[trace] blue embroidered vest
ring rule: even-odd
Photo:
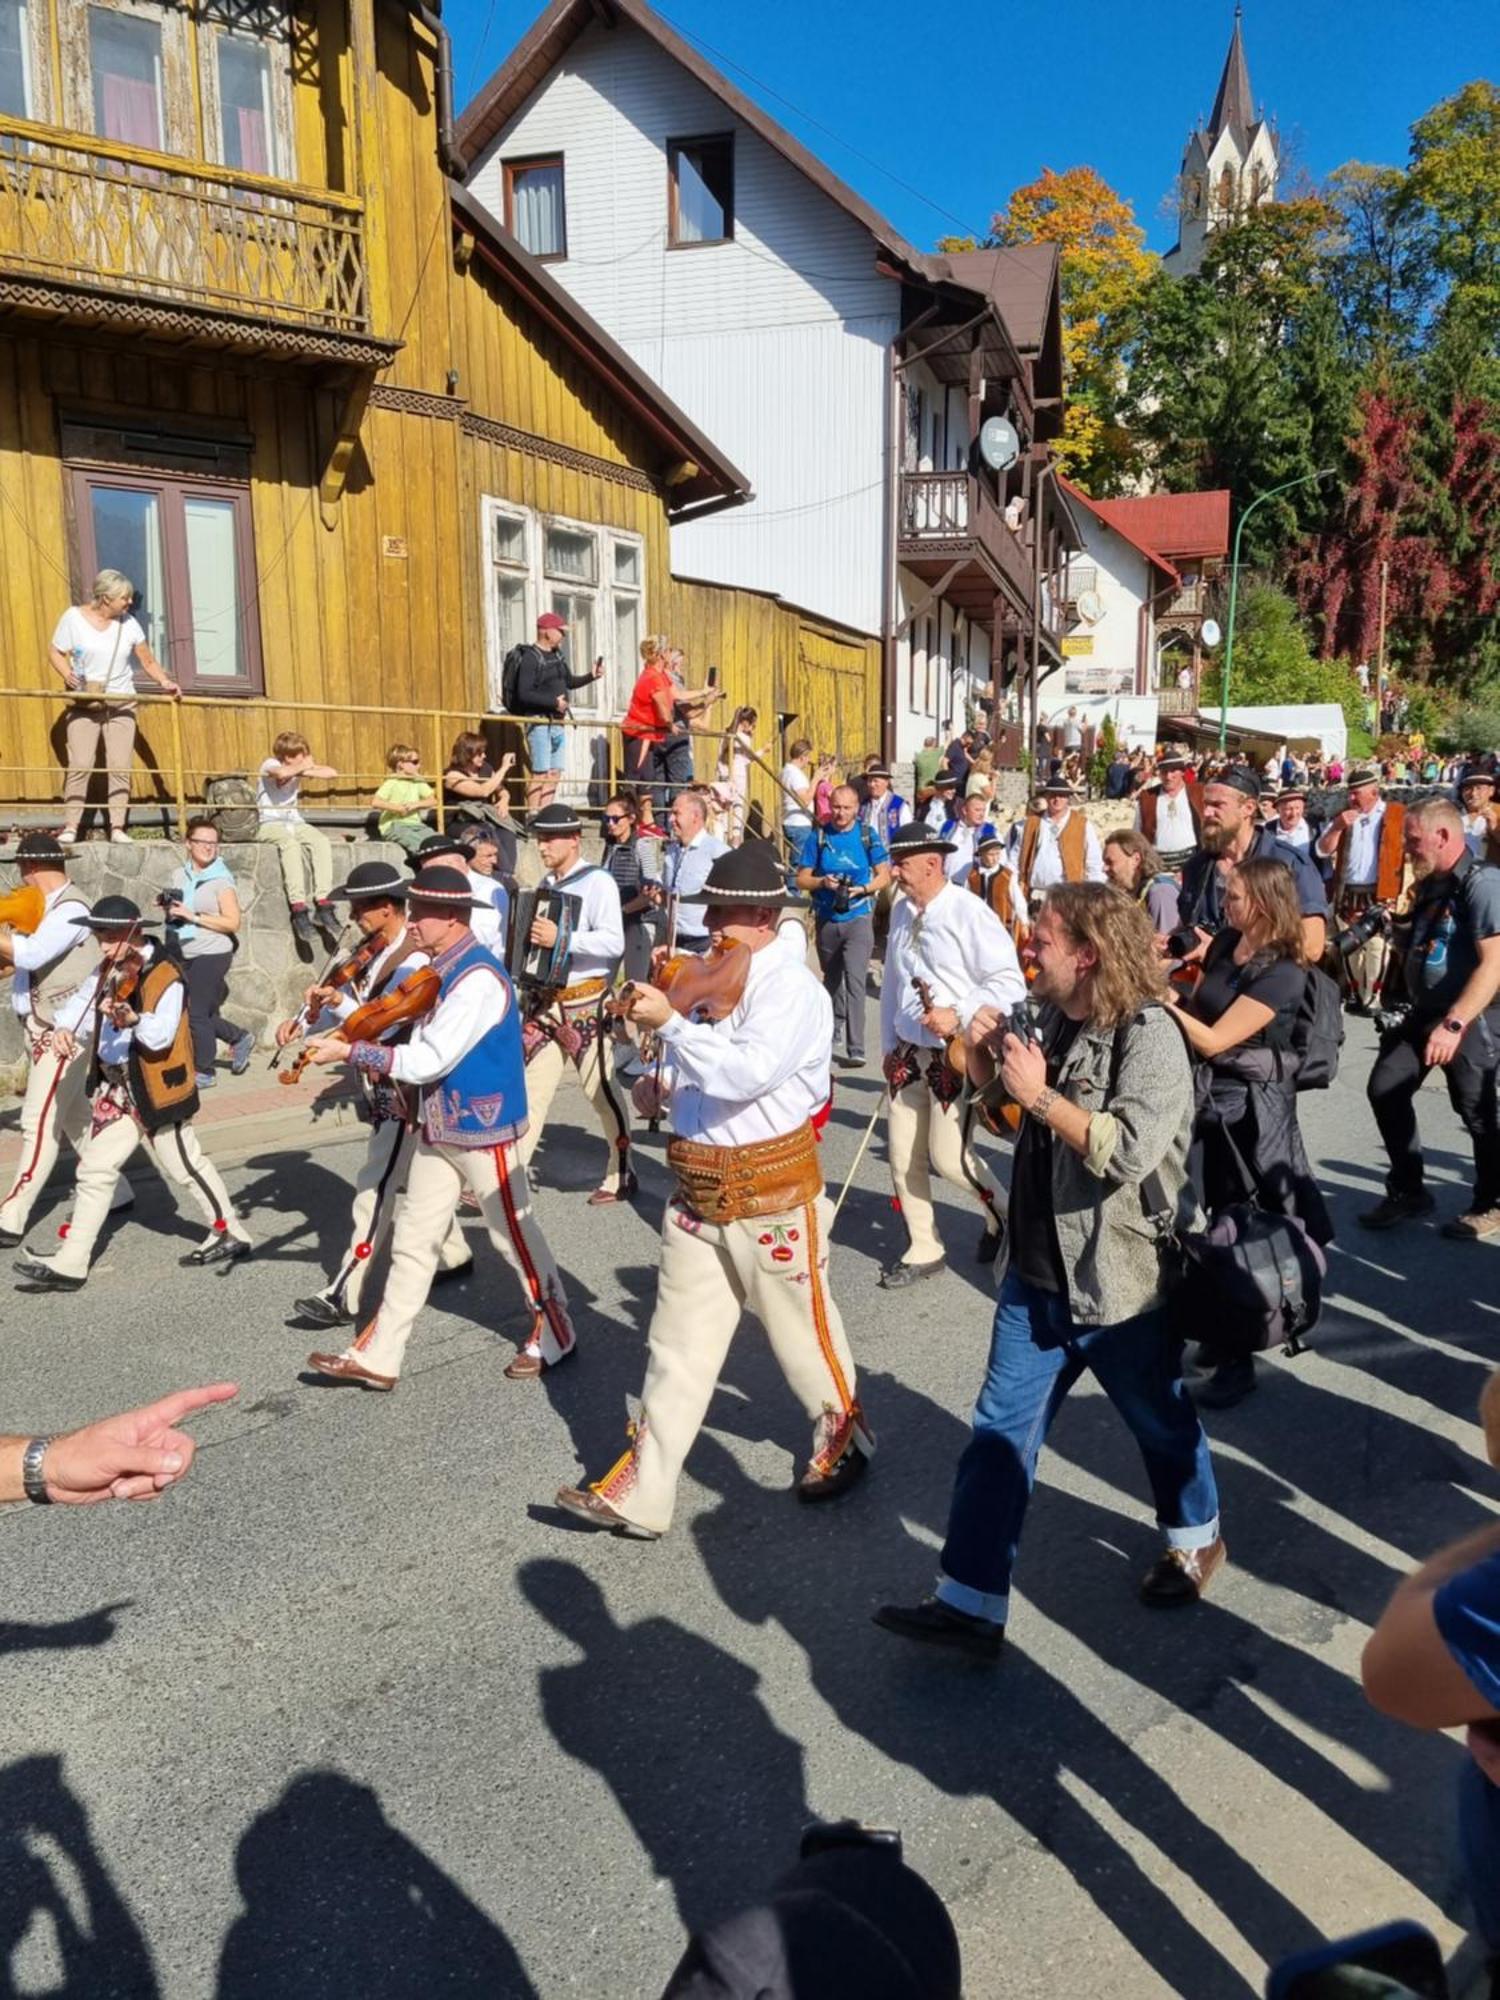
[[[518,1139],[527,1127],[527,1103],[520,1020],[508,976],[492,954],[472,938],[432,960],[441,981],[439,1005],[464,979],[477,979],[493,986],[497,1015],[503,998],[504,1012],[448,1074],[422,1091],[422,1122],[429,1143],[459,1147],[492,1147]]]

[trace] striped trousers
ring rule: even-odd
[[[365,1276],[390,1235],[402,1187],[416,1141],[416,1132],[398,1119],[384,1119],[371,1127],[366,1152],[355,1181],[351,1238],[334,1274],[318,1296],[358,1317]],[[455,1271],[472,1260],[469,1246],[455,1214],[439,1254],[439,1267]]]
[[[119,1174],[140,1145],[158,1171],[175,1191],[185,1194],[207,1224],[206,1243],[223,1231],[245,1242],[250,1236],[234,1214],[227,1189],[215,1166],[203,1153],[191,1124],[173,1124],[153,1133],[146,1132],[129,1109],[108,1122],[97,1126],[81,1146],[74,1208],[58,1252],[47,1260],[61,1275],[86,1277],[99,1233],[109,1211]]]
[[[25,1234],[32,1208],[55,1165],[63,1139],[80,1149],[89,1124],[89,1103],[84,1090],[89,1059],[84,1048],[66,1062],[54,1051],[50,1035],[42,1034],[28,1021],[26,1029],[30,1061],[21,1113],[19,1157],[3,1179],[6,1191],[0,1206],[0,1230],[16,1235]]]
[[[822,1197],[790,1211],[720,1224],[707,1223],[675,1199],[668,1204],[663,1225],[657,1300],[648,1335],[648,1364],[640,1414],[631,1447],[593,1488],[635,1525],[663,1532],[671,1525],[678,1475],[704,1419],[740,1318],[747,1308],[761,1321],[788,1384],[813,1425],[812,1463],[833,1466],[852,1438],[868,1457],[875,1447],[857,1398],[854,1364],[839,1311],[827,1287],[828,1237],[833,1205]]]
[[[394,1221],[389,1275],[378,1310],[345,1351],[378,1375],[398,1377],[413,1325],[426,1300],[464,1188],[476,1194],[490,1242],[518,1276],[531,1318],[527,1344],[535,1339],[545,1363],[554,1364],[575,1346],[575,1338],[561,1277],[531,1204],[527,1178],[514,1143],[478,1148],[435,1145],[419,1134],[412,1152],[405,1191],[398,1201]]]

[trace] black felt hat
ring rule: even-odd
[[[333,898],[353,902],[382,900],[403,901],[409,893],[408,880],[394,864],[378,861],[367,861],[354,867],[346,881],[332,892]]]
[[[480,907],[493,907],[474,895],[472,881],[464,870],[439,864],[423,866],[408,888],[408,901],[451,907],[455,912]]]
[[[21,835],[14,858],[18,861],[31,861],[55,867],[64,866],[70,857],[72,849],[61,842],[55,834],[45,830],[28,830]]]
[[[956,851],[956,843],[923,821],[911,821],[896,830],[888,843],[888,852],[893,860],[924,852],[951,853]]]
[[[440,856],[447,855],[465,857],[468,851],[461,839],[456,835],[444,833],[434,833],[425,837],[416,850],[408,854],[408,866],[414,871],[421,869]]]
[[[154,927],[155,920],[145,918],[139,906],[127,897],[115,895],[100,898],[88,914],[78,920],[90,929],[106,930]]]
[[[685,904],[710,904],[781,907],[790,901],[783,869],[769,843],[763,840],[745,840],[739,848],[730,850],[714,860],[702,888],[679,898]]]
[[[1458,789],[1461,793],[1466,787],[1476,784],[1484,784],[1494,788],[1497,782],[1495,773],[1480,766],[1471,766],[1463,769],[1458,782]]]
[[[568,806],[553,802],[531,814],[527,824],[527,831],[533,838],[559,837],[583,834],[584,823],[576,811]]]

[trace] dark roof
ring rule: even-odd
[[[1242,33],[1241,10],[1237,5],[1232,36],[1208,128],[1210,138],[1215,139],[1227,128],[1244,137],[1254,126],[1253,101]]]
[[[656,472],[661,477],[688,462],[697,470],[664,489],[669,512],[680,513],[710,502],[738,504],[752,497],[751,482],[520,243],[468,191],[450,179],[448,193],[454,225],[474,238],[476,251],[516,295],[568,345],[660,447],[661,455]]]
[[[992,297],[1001,310],[1016,346],[1024,355],[1036,354],[1045,343],[1048,315],[1056,301],[1059,262],[1058,245],[1048,242],[1029,242],[1021,245],[949,252],[944,260],[954,281]]]
[[[1230,492],[1226,489],[1176,494],[1165,493],[1091,502],[1103,519],[1137,543],[1176,561],[1225,556],[1229,546]]]

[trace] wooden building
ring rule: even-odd
[[[374,789],[389,740],[407,737],[437,767],[455,731],[498,706],[500,659],[543,608],[566,612],[576,660],[603,654],[611,669],[596,698],[600,718],[624,708],[644,632],[682,633],[694,669],[716,662],[736,700],[813,713],[826,660],[852,650],[872,690],[865,711],[844,718],[852,749],[878,740],[874,690],[864,643],[773,598],[695,589],[670,575],[669,522],[744,502],[750,481],[456,181],[447,39],[434,10],[395,0],[0,0],[0,767],[0,789],[14,802],[58,797],[61,701],[4,700],[5,690],[61,690],[45,656],[56,617],[104,565],[132,576],[152,647],[192,698],[175,717],[163,702],[142,703],[136,798],[171,799],[182,766],[190,800],[210,772],[253,771],[279,728],[300,727],[342,775],[327,800],[350,805]],[[580,740],[573,772],[581,780],[599,749]]]

